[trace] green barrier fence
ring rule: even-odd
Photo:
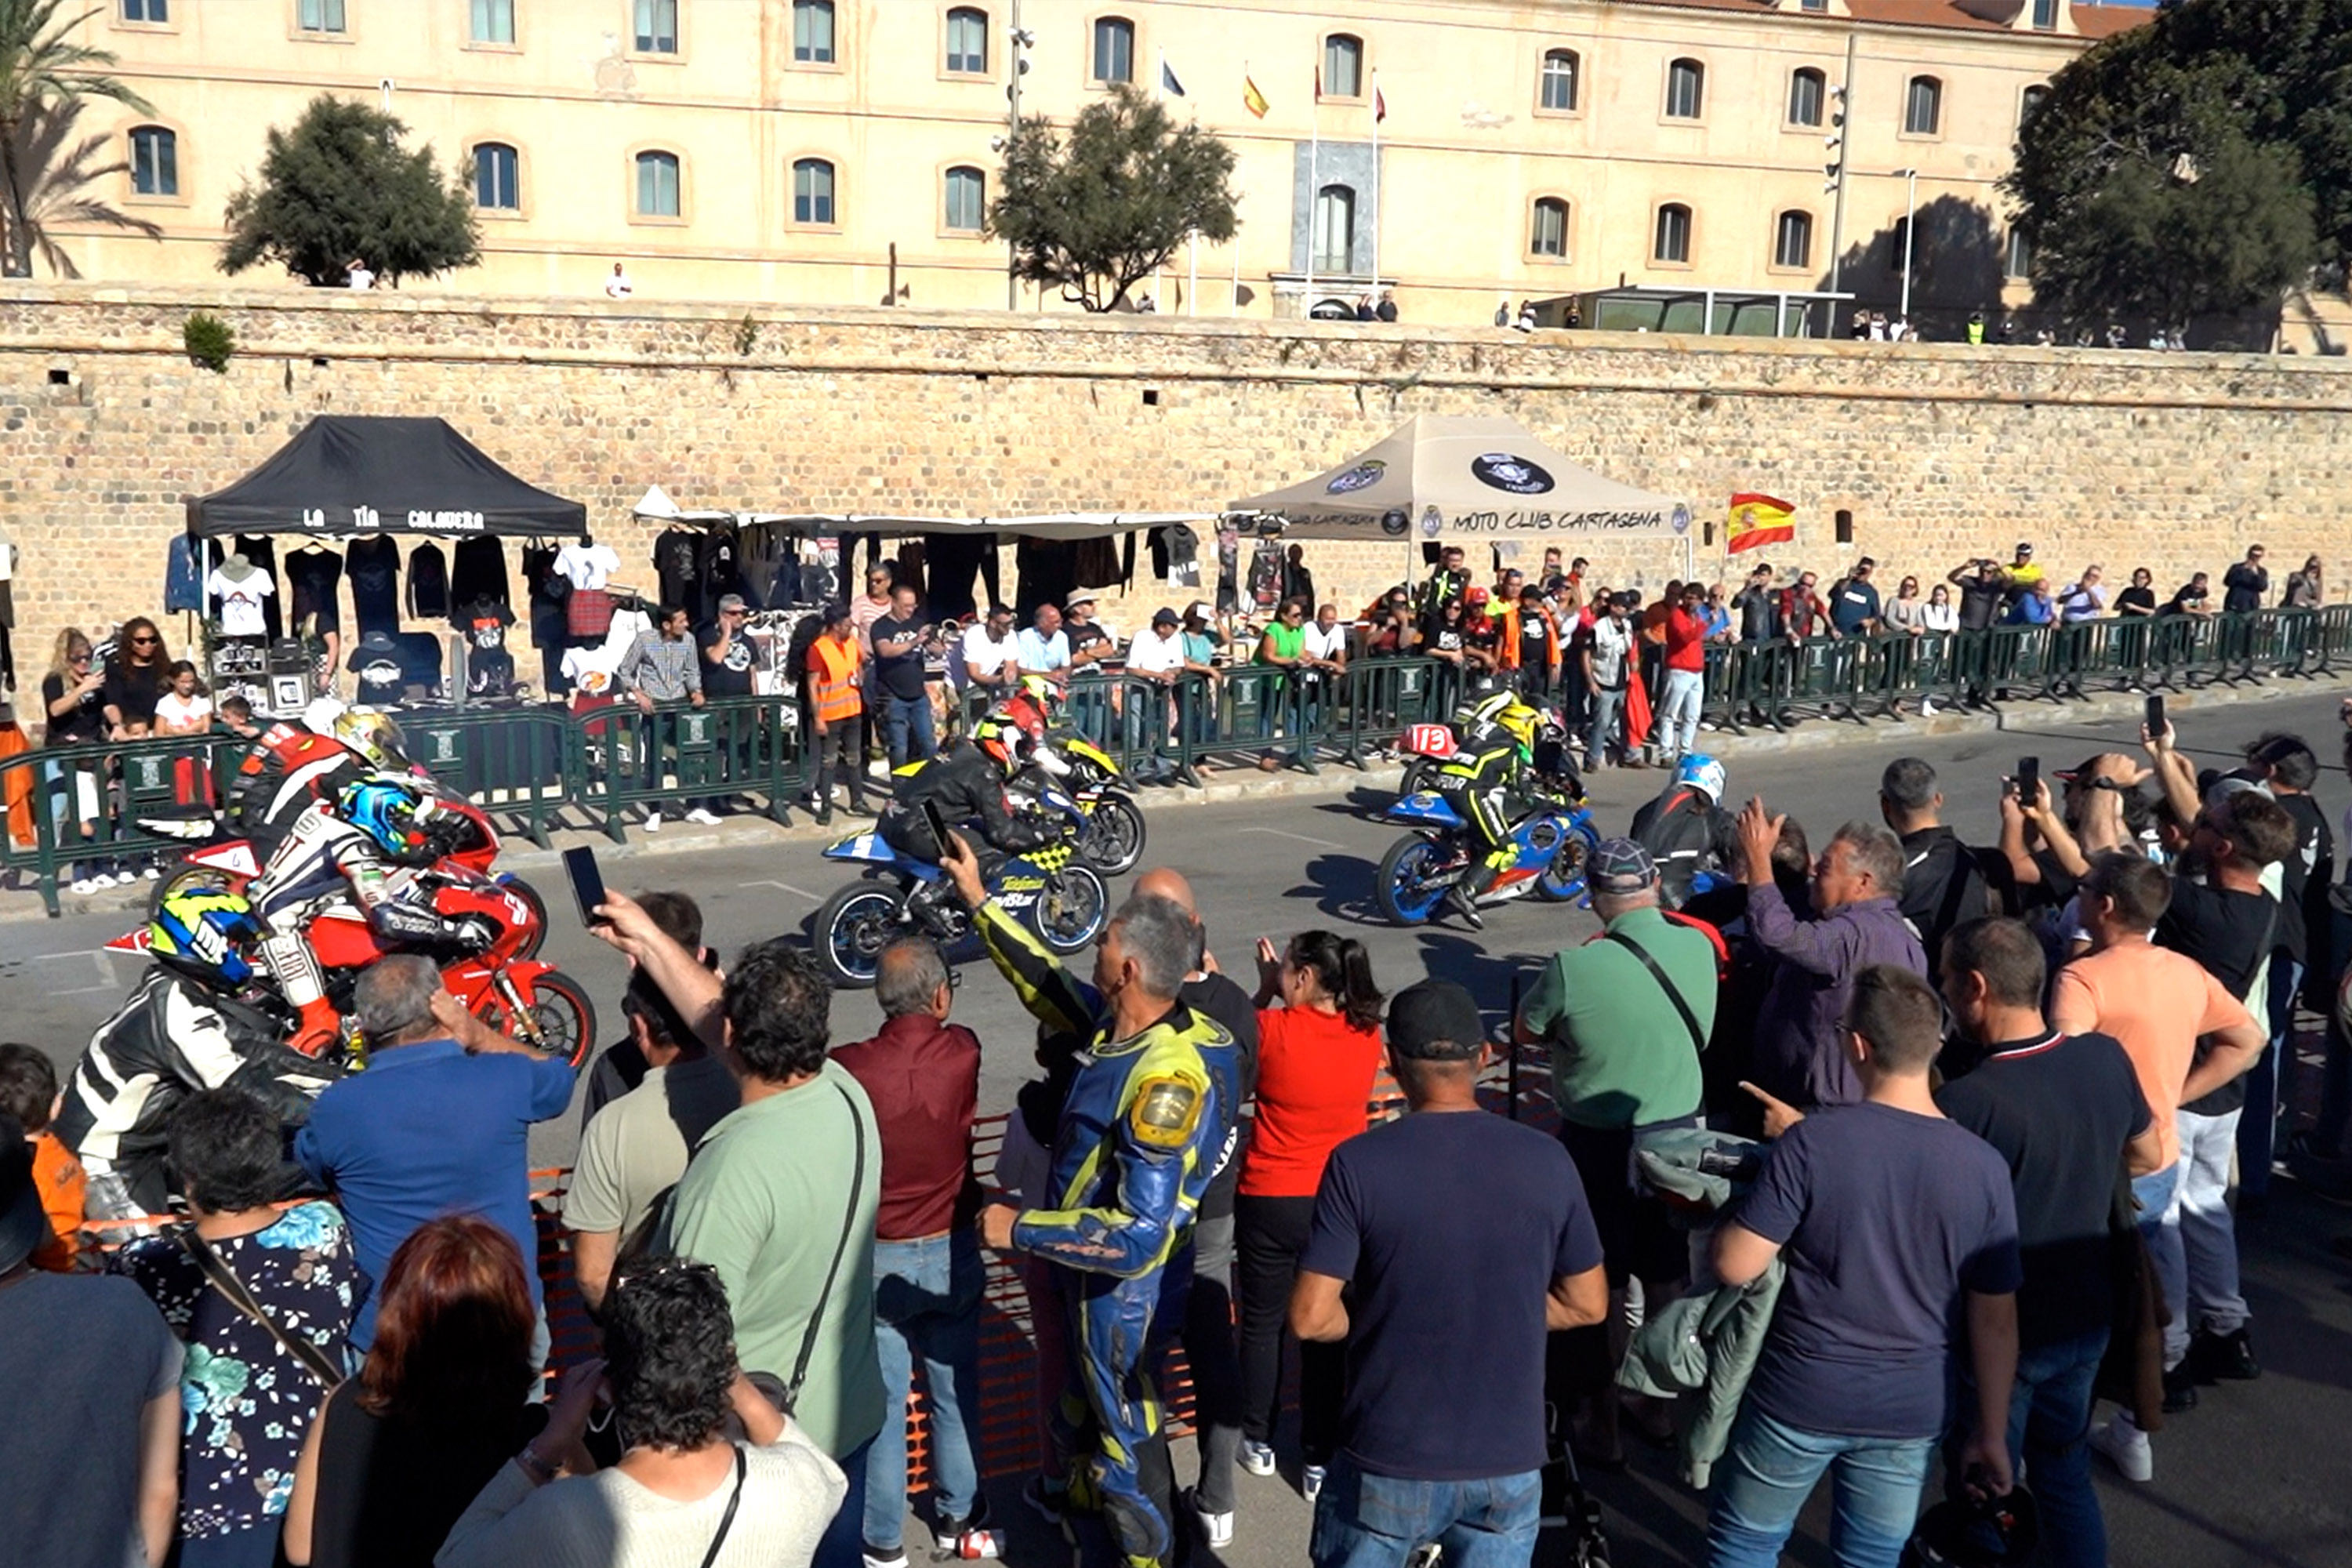
[[[1708,648],[1701,717],[1732,734],[1826,719],[1867,722],[1934,702],[2067,700],[2109,690],[2174,689],[2278,678],[2325,679],[2352,661],[2352,605],[2238,616],[2142,617],[1982,631],[1738,645]],[[626,702],[574,713],[556,706],[405,710],[397,715],[415,761],[482,805],[502,830],[545,847],[566,817],[622,841],[633,812],[750,803],[780,822],[807,788],[797,701],[787,697],[728,698],[645,713]],[[1137,779],[1197,783],[1204,765],[1246,765],[1266,757],[1311,773],[1334,761],[1364,767],[1412,724],[1445,720],[1460,704],[1468,684],[1457,665],[1429,658],[1364,659],[1310,679],[1294,671],[1248,665],[1171,680],[1107,671],[1076,679],[1063,717]],[[209,837],[247,744],[210,735],[38,750],[0,762],[6,798],[25,803],[0,845],[0,866],[13,885],[37,888],[50,915],[59,914],[58,884],[98,871],[136,870]],[[968,724],[995,694],[978,688],[957,700],[949,728]]]

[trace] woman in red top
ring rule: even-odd
[[[1382,1001],[1361,942],[1317,930],[1297,934],[1279,959],[1265,938],[1258,943],[1260,1043],[1255,1129],[1238,1186],[1235,1214],[1244,1412],[1241,1466],[1254,1475],[1272,1475],[1276,1467],[1271,1439],[1278,1408],[1282,1351],[1289,1297],[1307,1237],[1316,1195],[1330,1150],[1367,1127],[1367,1107],[1384,1053],[1380,1029]],[[1337,1439],[1344,1360],[1339,1345],[1301,1344],[1303,1489],[1314,1498]]]

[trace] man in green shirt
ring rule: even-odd
[[[1548,1043],[1552,1050],[1554,1098],[1562,1116],[1561,1137],[1580,1174],[1600,1236],[1612,1289],[1622,1292],[1630,1278],[1642,1279],[1645,1302],[1663,1303],[1677,1295],[1687,1271],[1687,1244],[1659,1197],[1634,1190],[1631,1173],[1634,1148],[1649,1131],[1698,1125],[1704,1089],[1699,1056],[1715,1019],[1717,983],[1716,949],[1702,931],[1667,920],[1660,906],[1658,869],[1644,847],[1619,837],[1601,843],[1587,866],[1594,909],[1605,924],[1601,937],[1559,952],[1546,966],[1515,1022],[1517,1041]],[[1617,1400],[1605,1390],[1593,1409],[1586,1440],[1596,1458],[1611,1459],[1619,1454]],[[1623,1315],[1613,1308],[1609,1321],[1619,1338]],[[1623,1343],[1608,1346],[1612,1365],[1623,1357]]]
[[[880,1192],[881,1152],[875,1111],[862,1085],[828,1057],[830,984],[807,952],[781,938],[751,947],[721,981],[624,896],[608,893],[598,933],[632,957],[691,1027],[716,1048],[740,1089],[740,1107],[710,1127],[678,1184],[667,1230],[669,1252],[716,1267],[727,1289],[740,1364],[747,1373],[770,1374],[785,1385],[788,1409],[810,1438],[842,1466],[850,1492],[814,1555],[814,1568],[859,1568],[866,1450],[880,1430],[886,1408],[874,1330],[874,1246]]]

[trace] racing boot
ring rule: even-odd
[[[341,1040],[341,1020],[334,1006],[322,996],[302,1003],[296,1027],[289,1041],[289,1047],[299,1054],[315,1059],[326,1057],[336,1049]]]
[[[276,980],[282,999],[296,1009],[299,1020],[288,1044],[298,1053],[315,1058],[323,1058],[340,1043],[341,1018],[325,996],[324,976],[307,942],[298,934],[280,932],[265,936],[257,945],[263,965]]]
[[[1473,930],[1483,930],[1483,920],[1476,909],[1477,900],[1491,888],[1499,875],[1500,868],[1489,859],[1480,862],[1449,889],[1447,901]]]

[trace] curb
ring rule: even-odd
[[[1873,747],[1902,739],[1937,740],[2039,726],[2054,720],[2092,725],[2137,718],[2144,707],[2143,693],[2112,692],[2063,703],[2017,702],[1989,712],[1940,711],[1928,718],[1815,719],[1792,731],[1703,734],[1702,748],[1722,760],[1769,756],[1799,749]],[[789,827],[755,815],[730,818],[716,828],[678,823],[656,835],[637,831],[625,844],[614,844],[597,827],[559,829],[551,850],[520,842],[502,853],[500,866],[517,871],[554,869],[565,847],[592,844],[604,864],[704,852],[823,841],[841,836],[844,823],[819,828],[800,810]],[[1363,769],[1333,761],[1314,775],[1291,769],[1271,773],[1229,765],[1202,787],[1150,786],[1141,795],[1153,810],[1285,798],[1331,798],[1361,789],[1391,789],[1402,780],[1402,766],[1382,762]],[[2218,686],[2164,693],[2169,712],[2245,706],[2324,690],[2326,684],[2315,679],[2287,684],[2273,680],[2243,687]],[[61,895],[66,916],[144,911],[148,885],[142,882],[85,896]],[[0,892],[0,925],[47,919],[41,900],[28,890]]]

